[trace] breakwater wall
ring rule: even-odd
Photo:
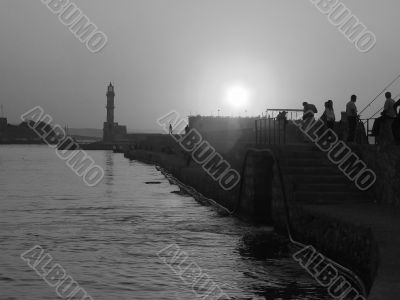
[[[254,153],[245,159],[246,149],[239,149],[235,152],[242,155],[235,155],[228,158],[237,166],[244,162],[244,166],[240,170],[242,177],[242,187],[238,186],[228,192],[224,190],[204,171],[202,167],[193,162],[188,162],[187,156],[176,151],[172,151],[168,153],[138,149],[129,151],[124,155],[128,158],[160,166],[185,184],[192,187],[205,196],[212,199],[243,219],[256,223],[273,224],[279,233],[288,235],[288,226],[293,239],[307,245],[312,245],[324,255],[353,271],[360,277],[365,284],[367,290],[370,290],[375,279],[379,261],[379,254],[378,247],[372,232],[367,226],[344,221],[332,214],[325,214],[310,210],[300,203],[296,203],[291,194],[291,187],[284,184],[290,181],[279,175],[279,163],[274,157],[273,153],[278,153],[275,148],[270,148],[270,154]]]
[[[219,187],[217,182],[210,178],[206,172],[199,166],[191,163],[188,164],[187,159],[184,155],[180,155],[149,151],[140,149],[138,150],[132,150],[125,154],[126,158],[160,166],[172,175],[185,184],[192,187],[207,197],[214,200],[230,210],[234,210],[238,197],[238,189],[236,188],[230,191],[225,191]]]
[[[127,158],[141,161],[147,163],[158,165],[171,174],[186,185],[190,186],[206,197],[212,199],[229,210],[244,220],[260,224],[268,224],[272,225],[272,212],[270,204],[272,203],[272,185],[262,184],[265,182],[272,182],[272,178],[268,179],[272,173],[272,164],[263,156],[256,153],[249,155],[248,163],[244,168],[242,172],[244,175],[242,182],[230,190],[224,190],[220,185],[218,181],[213,179],[201,166],[190,160],[186,156],[142,150],[130,150],[125,155]]]

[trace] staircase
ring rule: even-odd
[[[297,145],[288,145],[279,147],[281,168],[286,176],[291,181],[293,190],[294,201],[304,203],[316,204],[347,203],[374,202],[374,199],[371,191],[361,191],[356,187],[355,183],[351,181],[343,174],[339,168],[328,159],[327,154],[323,152],[314,145],[302,144]]]

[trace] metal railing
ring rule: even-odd
[[[296,120],[300,118],[303,113],[303,109],[267,109],[265,117],[256,120],[255,124],[256,144],[268,144],[273,145],[282,144],[286,144],[287,140],[287,125],[289,120]]]
[[[279,113],[285,112],[286,114],[286,118],[289,120],[296,120],[301,117],[304,111],[303,109],[267,109],[266,112],[266,117],[272,118],[276,118]]]
[[[370,118],[366,119],[360,119],[360,120],[365,127],[365,129],[367,137],[369,144],[376,144],[377,142],[376,135],[373,131],[373,127],[375,122],[377,118]]]
[[[289,201],[294,201],[293,180],[283,169],[282,162],[279,158],[280,154],[275,151],[273,153],[275,162],[277,166],[278,178],[280,183],[281,191],[283,198],[284,207],[285,215],[286,227],[289,239],[293,245],[299,249],[308,247],[304,244],[294,239],[293,234]],[[325,259],[339,271],[341,275],[345,277],[364,297],[368,296],[367,288],[364,282],[355,272],[333,260],[325,256]]]
[[[256,144],[260,145],[263,144],[275,144],[273,145],[282,144],[286,144],[286,134],[287,120],[274,118],[262,118],[255,121],[255,128]]]

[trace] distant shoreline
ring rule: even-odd
[[[47,145],[44,142],[40,141],[0,141],[0,146],[3,145]]]

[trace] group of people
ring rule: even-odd
[[[333,100],[329,100],[324,103],[325,109],[320,119],[325,123],[328,128],[333,130],[334,128],[336,118],[333,106]],[[306,120],[313,119],[315,114],[319,112],[318,111],[315,105],[307,102],[303,102],[304,113],[303,114],[303,120]]]
[[[400,100],[394,101],[390,92],[387,91],[385,95],[386,99],[381,117],[376,120],[373,131],[377,132],[381,135],[387,134],[387,138],[389,142],[394,140],[398,145],[400,142],[400,113],[397,111],[400,106]],[[359,121],[359,117],[356,105],[357,97],[356,95],[352,95],[350,100],[346,105],[346,110],[348,129],[347,142],[354,142],[356,133],[357,125]],[[321,119],[326,125],[329,128],[333,130],[336,119],[332,100],[325,101],[325,109]],[[303,102],[304,113],[303,114],[303,120],[307,120],[314,117],[314,114],[318,113],[316,106],[307,102]]]

